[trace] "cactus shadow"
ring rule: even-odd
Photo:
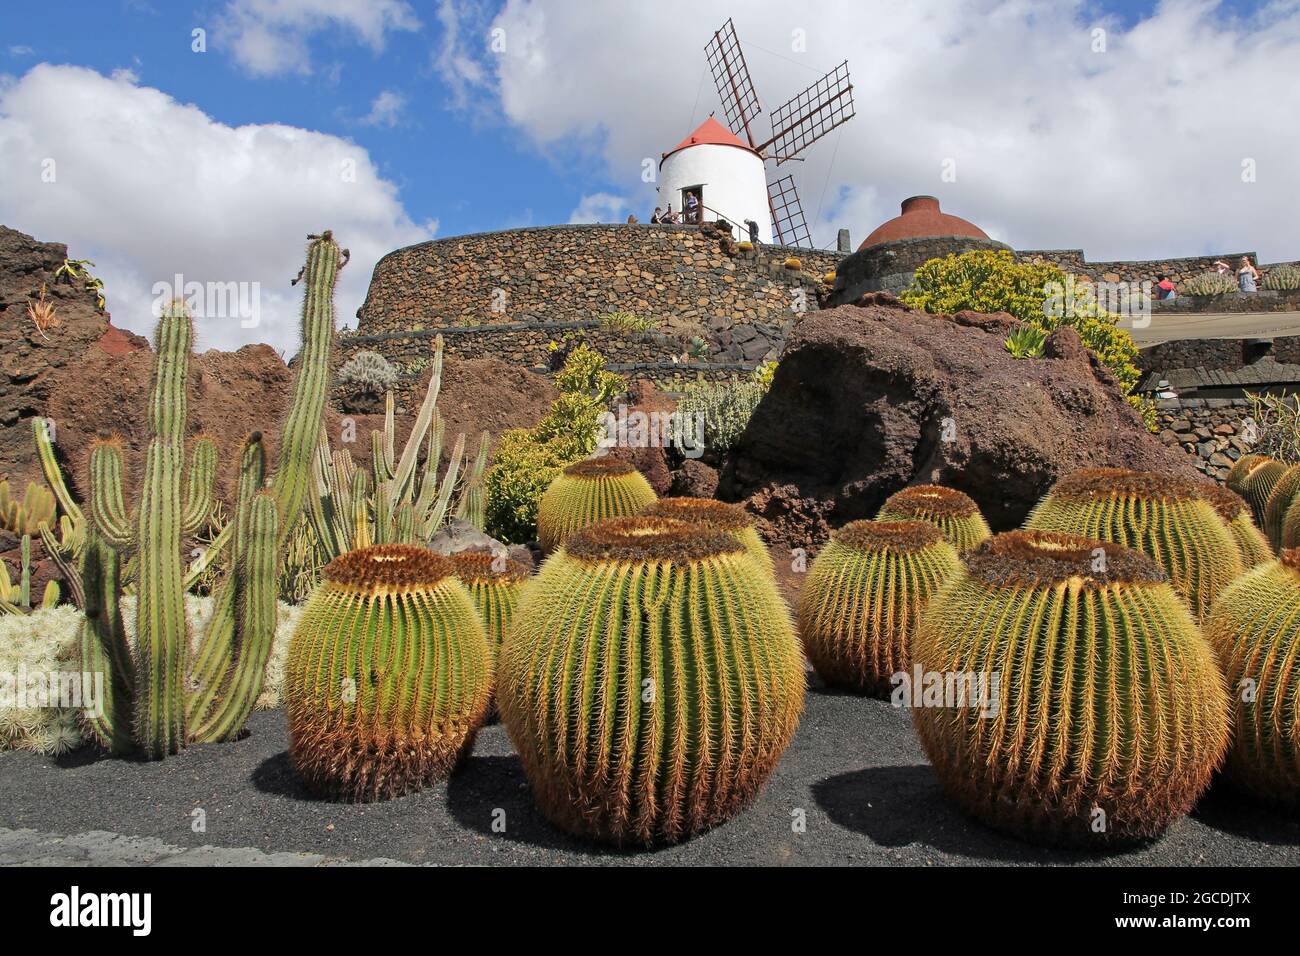
[[[1094,851],[1040,847],[1003,834],[969,818],[947,800],[929,764],[869,767],[829,777],[813,785],[814,798],[835,824],[864,835],[879,845],[896,849],[917,843],[945,853],[978,859],[1041,864],[1097,861],[1124,853],[1122,849]]]
[[[616,848],[584,840],[566,833],[549,822],[535,804],[519,759],[516,755],[472,755],[465,758],[448,782],[447,798],[450,813],[463,827],[483,837],[583,856],[623,859],[642,855],[652,851]],[[494,830],[494,824],[504,819],[504,829]]]
[[[281,797],[309,802],[331,802],[326,799],[308,790],[294,770],[287,749],[264,760],[255,768],[250,776],[250,781],[259,792]]]
[[[1279,808],[1267,804],[1220,778],[1202,798],[1192,812],[1192,816],[1207,827],[1221,832],[1272,845],[1300,846],[1300,819]]]

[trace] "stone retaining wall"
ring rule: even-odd
[[[1176,257],[1156,260],[1102,261],[1089,262],[1081,249],[1067,249],[1063,250],[1020,250],[1015,253],[1021,261],[1053,263],[1068,274],[1090,277],[1093,281],[1128,282],[1158,281],[1161,275],[1168,275],[1174,282],[1176,287],[1192,277],[1214,270],[1214,262],[1221,260],[1229,264],[1234,270],[1242,256],[1247,256],[1263,271],[1278,264],[1260,264],[1256,252],[1219,253],[1197,257]]]
[[[1138,364],[1144,374],[1187,368],[1200,368],[1225,371],[1238,369],[1250,363],[1254,356],[1247,340],[1237,339],[1186,339],[1173,340],[1140,350]],[[1277,362],[1285,364],[1300,364],[1300,336],[1283,336],[1272,339],[1271,355]]]
[[[1220,484],[1225,480],[1233,462],[1251,449],[1245,437],[1245,423],[1251,414],[1250,402],[1245,399],[1184,399],[1159,401],[1157,405],[1160,441],[1170,446],[1179,446],[1191,456],[1197,469]]]

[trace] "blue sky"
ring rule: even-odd
[[[374,261],[397,246],[430,238],[518,226],[644,217],[657,198],[640,170],[719,106],[701,52],[712,30],[733,16],[764,106],[773,107],[847,57],[859,115],[812,148],[794,170],[817,245],[829,245],[842,226],[858,241],[914,193],[938,194],[944,206],[1018,248],[1083,248],[1092,260],[1253,251],[1265,262],[1300,259],[1300,126],[1300,0],[1163,0],[1159,3],[1077,0],[744,0],[200,0],[75,0],[0,6],[0,221],[97,260],[115,322],[140,332],[150,328],[151,286],[171,275],[263,283],[265,322],[253,328],[229,322],[200,329],[206,343],[228,347],[255,340],[292,349],[294,302],[281,288],[308,233],[332,226],[355,255],[338,297],[346,321],[362,301]],[[58,162],[58,184],[42,184],[42,163]],[[192,52],[195,28],[205,29],[206,53]],[[340,185],[342,163],[359,172]]]

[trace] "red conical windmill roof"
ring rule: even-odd
[[[710,115],[698,128],[672,149],[662,154],[661,162],[670,155],[688,147],[699,145],[721,145],[737,147],[753,153],[755,151]]]

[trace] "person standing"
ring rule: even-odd
[[[1257,291],[1257,283],[1260,277],[1260,273],[1248,256],[1242,256],[1237,272],[1239,290],[1243,293],[1253,293]]]

